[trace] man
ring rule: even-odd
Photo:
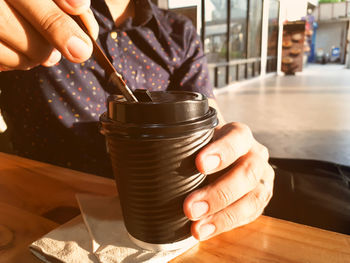
[[[108,94],[118,92],[108,84],[103,71],[91,57],[92,45],[88,37],[67,13],[73,15],[80,15],[92,34],[99,39],[101,45],[115,66],[133,89],[142,87],[152,90],[163,90],[176,89],[196,91],[203,93],[209,97],[210,104],[218,110],[209,80],[206,62],[199,39],[194,28],[188,20],[158,8],[146,0],[94,0],[90,11],[89,0],[10,0],[0,2],[0,55],[1,85],[2,92],[0,100],[0,104],[10,128],[13,145],[20,155],[77,169],[106,175],[109,169],[102,136],[98,134],[96,124],[101,113],[105,111],[105,101]],[[274,172],[268,162],[268,150],[256,141],[248,127],[239,123],[229,123],[225,125],[221,116],[220,126],[216,129],[213,142],[205,147],[197,156],[196,165],[199,171],[206,174],[221,174],[212,184],[191,194],[184,202],[184,213],[193,221],[192,232],[197,239],[204,240],[233,228],[249,223],[261,215],[272,195]],[[28,71],[12,71],[18,69]]]

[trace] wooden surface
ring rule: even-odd
[[[115,184],[113,180],[103,178],[1,153],[0,154],[0,262],[24,262],[35,263],[41,262],[29,253],[28,245],[46,233],[79,214],[78,207],[75,198],[75,193],[93,193],[107,195],[116,194]],[[242,262],[246,263],[255,262],[292,262],[325,263],[350,262],[350,236],[322,230],[268,217],[262,216],[253,223],[201,243],[172,261],[172,263],[189,262]]]

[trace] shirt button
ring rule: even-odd
[[[111,32],[111,34],[110,34],[112,39],[116,39],[117,37],[117,32]]]

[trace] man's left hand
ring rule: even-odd
[[[187,217],[193,221],[192,226],[192,235],[199,240],[205,240],[219,234],[251,222],[258,218],[262,213],[272,196],[273,191],[274,171],[268,162],[269,156],[267,148],[256,141],[253,136],[251,131],[246,125],[239,123],[229,123],[215,131],[213,142],[204,147],[196,157],[196,166],[200,172],[213,178],[221,172],[221,175],[208,185],[190,194],[186,199],[184,203],[184,212]]]

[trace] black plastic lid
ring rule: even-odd
[[[183,122],[203,117],[209,109],[207,100],[205,96],[201,94],[193,92],[182,92],[175,91],[171,92],[151,92],[153,102],[146,102],[134,103],[125,101],[124,99],[117,95],[112,95],[107,99],[108,109],[107,114],[109,119],[123,123],[148,124],[167,124]]]
[[[177,136],[182,133],[194,132],[199,129],[207,129],[215,127],[217,123],[216,113],[215,109],[209,107],[207,98],[203,95],[195,92],[177,91],[158,91],[154,92],[150,92],[153,102],[127,102],[123,97],[116,95],[109,96],[107,100],[107,112],[100,117],[101,125],[101,132],[106,135],[117,134],[128,136],[141,136],[146,137],[153,136],[157,137],[162,136],[168,137]]]

